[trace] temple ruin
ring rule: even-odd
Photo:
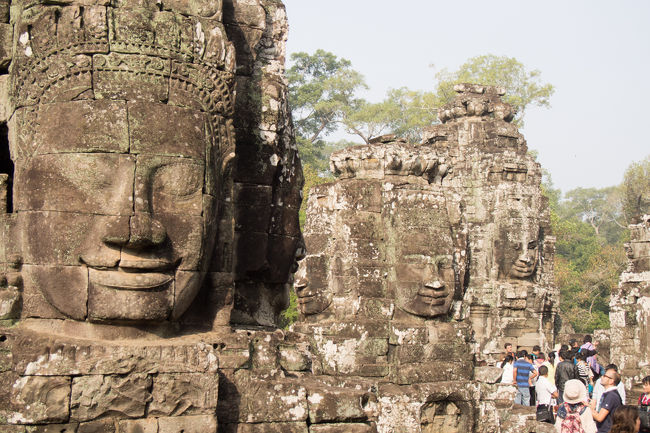
[[[611,328],[609,332],[611,343],[611,361],[619,366],[627,389],[631,390],[632,397],[628,401],[637,401],[639,395],[642,391],[641,381],[646,376],[650,375],[650,356],[648,352],[648,346],[650,341],[650,216],[646,214],[639,217],[636,223],[630,225],[630,240],[625,246],[628,259],[628,268],[621,274],[619,286],[613,289],[610,304],[610,316]]]
[[[232,433],[551,432],[552,426],[536,423],[533,409],[513,406],[514,386],[499,383],[501,370],[493,366],[506,340],[521,348],[554,345],[559,294],[553,283],[554,242],[547,203],[541,192],[541,169],[529,152],[500,89],[470,84],[456,86],[457,98],[440,110],[440,123],[424,130],[421,144],[386,136],[332,154],[330,165],[337,180],[315,187],[309,194],[306,225],[301,233],[298,220],[303,179],[293,132],[284,73],[287,20],[280,0],[67,0],[56,2],[0,0],[0,131],[3,135],[0,190],[0,433]],[[612,343],[626,349],[619,362],[624,369],[649,363],[639,340],[647,342],[648,219],[631,229],[630,266],[612,303]],[[287,307],[292,284],[297,295],[300,318],[289,330],[278,329],[279,314]]]

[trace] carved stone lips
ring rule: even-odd
[[[153,290],[161,287],[173,280],[173,273],[168,271],[166,272],[155,272],[148,269],[128,270],[121,268],[114,270],[102,270],[89,268],[89,279],[91,283],[119,290]]]
[[[448,292],[443,285],[443,287],[438,287],[434,288],[428,285],[424,285],[426,286],[418,291],[419,296],[431,298],[445,298],[448,294]]]
[[[525,262],[518,259],[513,265],[511,269],[511,275],[523,277],[528,276],[532,274],[535,268],[535,262],[529,261],[531,262]]]

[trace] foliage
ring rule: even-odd
[[[550,106],[549,100],[554,92],[554,87],[550,84],[541,82],[541,72],[537,70],[528,71],[523,64],[514,58],[489,54],[470,58],[457,71],[451,72],[443,68],[436,76],[438,83],[436,94],[441,105],[451,101],[455,95],[453,88],[456,83],[472,83],[496,86],[504,88],[506,93],[503,100],[512,105],[516,111],[515,122],[519,127],[523,126],[523,120],[526,108],[531,105],[546,107]]]
[[[623,183],[624,188],[623,211],[626,221],[631,222],[635,218],[650,213],[650,155],[641,161],[631,164],[625,172]]]
[[[289,307],[281,313],[279,321],[279,328],[287,329],[290,325],[294,323],[298,320],[299,314],[297,307],[297,298],[294,290],[290,290],[290,294]]]
[[[595,188],[577,188],[567,192],[565,196],[566,202],[563,209],[566,218],[576,218],[589,224],[594,230],[597,236],[602,236],[609,243],[614,243],[618,242],[625,231],[627,225],[622,214],[622,186],[613,186],[599,189]]]
[[[610,327],[608,319],[610,292],[618,283],[619,277],[627,264],[623,244],[628,238],[627,223],[623,210],[626,185],[622,185],[605,188],[577,188],[566,193],[561,201],[557,198],[559,191],[547,186],[544,190],[549,197],[553,232],[557,238],[556,249],[555,272],[556,283],[561,293],[560,307],[562,316],[572,325],[577,332],[593,332],[593,329]]]
[[[402,86],[401,88],[389,90],[385,100],[381,103],[390,108],[388,111],[392,114],[390,125],[392,129],[390,132],[414,142],[420,141],[422,129],[433,124],[437,123],[437,114],[440,104],[436,95],[432,92],[414,91]]]
[[[311,144],[315,143],[320,139],[337,130],[339,123],[348,113],[354,112],[363,101],[355,96],[358,91],[367,87],[362,75],[353,69],[349,60],[343,59],[323,50],[317,50],[313,55],[302,52],[291,54],[292,65],[287,72],[287,77],[289,85],[289,99],[293,110],[294,122],[297,134]]]

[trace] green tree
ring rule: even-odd
[[[433,124],[437,123],[437,115],[438,109],[441,105],[436,95],[432,92],[415,91],[404,87],[394,89],[390,89],[383,103],[391,109],[389,111],[392,115],[390,125],[392,128],[391,132],[408,140],[416,142],[420,140],[422,129]]]
[[[458,70],[451,72],[445,69],[436,74],[435,91],[416,91],[403,87],[389,90],[385,99],[379,103],[360,103],[342,117],[342,121],[348,132],[358,135],[367,143],[370,137],[390,132],[413,141],[420,141],[422,128],[438,122],[437,113],[440,107],[454,98],[457,94],[453,89],[455,84],[468,82],[503,87],[506,92],[504,100],[512,105],[517,112],[515,122],[522,127],[526,108],[531,105],[550,107],[549,100],[554,91],[553,85],[541,82],[540,72],[536,70],[528,71],[520,62],[513,58],[485,55],[468,59]]]
[[[515,122],[518,126],[522,127],[526,108],[531,105],[550,107],[550,98],[554,92],[554,87],[550,84],[541,82],[541,72],[537,70],[527,70],[523,64],[516,59],[505,56],[497,56],[490,54],[470,58],[456,71],[450,72],[446,69],[442,69],[436,76],[438,83],[436,90],[437,97],[441,105],[451,101],[455,95],[453,88],[455,84],[464,83],[472,83],[503,87],[506,93],[504,97],[505,102],[511,104],[516,111]]]
[[[327,144],[324,139],[339,128],[343,118],[356,111],[365,102],[357,96],[357,92],[367,87],[362,75],[353,69],[350,61],[323,50],[318,50],[313,54],[299,52],[291,55],[292,66],[286,71],[289,85],[289,98],[292,109],[297,141],[302,160],[320,169],[327,166],[328,155],[326,151]]]
[[[621,193],[622,189],[619,185],[605,188],[577,188],[570,191],[565,194],[565,202],[563,208],[565,218],[577,218],[589,224],[594,230],[596,235],[604,238],[609,243],[615,243],[619,241],[627,226],[622,211],[622,198]]]
[[[622,207],[625,218],[627,222],[632,222],[633,219],[642,215],[650,213],[650,155],[641,161],[633,163],[625,171],[623,183],[624,194]]]

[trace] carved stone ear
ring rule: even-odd
[[[236,154],[235,152],[229,152],[224,158],[222,164],[222,173],[227,173],[231,172],[233,167],[234,167],[235,162]]]

